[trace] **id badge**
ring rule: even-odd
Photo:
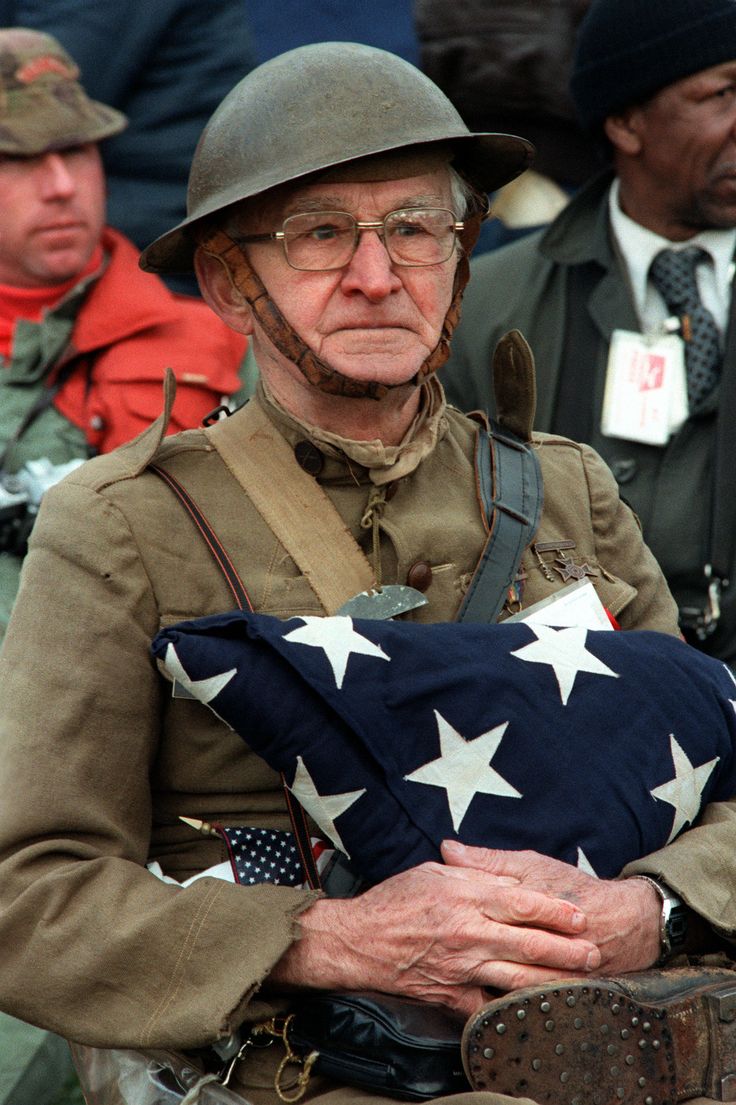
[[[684,343],[678,335],[648,335],[616,329],[613,334],[609,352],[601,425],[603,435],[654,445],[665,445],[688,416],[685,369]]]
[[[569,584],[558,592],[509,617],[503,624],[522,621],[530,624],[547,626],[557,628],[580,627],[592,630],[613,631],[613,626],[590,579],[581,579]]]

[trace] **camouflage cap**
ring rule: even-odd
[[[79,68],[53,36],[31,29],[14,27],[0,29],[0,154],[29,156],[100,140],[120,132],[127,124],[126,116],[114,109],[90,99],[79,82]]]

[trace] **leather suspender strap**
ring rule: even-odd
[[[196,525],[217,564],[220,568],[239,608],[253,611],[253,605],[232,561],[227,552],[200,509],[179,481],[167,471],[155,465],[149,465],[149,469],[167,484],[179,499]]]
[[[253,611],[253,607],[245,588],[228,554],[202,512],[183,486],[167,470],[151,464],[149,469],[169,486],[191,517],[223,574],[239,608]],[[286,804],[304,871],[310,888],[321,889],[322,884],[311,847],[311,838],[304,810],[289,790],[283,772],[281,776]]]
[[[538,459],[532,447],[492,422],[490,432],[479,429],[476,446],[476,468],[479,490],[489,519],[490,531],[481,557],[456,620],[486,625],[495,622],[518,570],[524,550],[531,542],[538,526],[543,503],[543,483]]]
[[[293,452],[257,402],[250,402],[244,410],[207,428],[205,432],[230,472],[243,488],[271,531],[289,553],[321,602],[328,615],[334,614],[348,599],[375,586],[373,569],[332,503],[313,478],[296,463]]]
[[[281,777],[285,799],[295,839],[304,871],[309,885],[311,889],[322,889],[322,882],[312,850],[311,837],[304,809],[288,787],[284,774],[281,772]]]

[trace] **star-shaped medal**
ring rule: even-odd
[[[365,788],[354,791],[331,795],[320,795],[314,782],[301,756],[298,756],[296,770],[293,783],[289,789],[338,850],[350,858],[346,848],[335,825],[335,820],[367,792]]]
[[[567,704],[578,672],[587,672],[617,678],[619,676],[584,647],[588,630],[582,627],[573,627],[558,629],[543,625],[533,624],[528,627],[537,635],[537,640],[510,654],[523,661],[551,665],[557,680],[563,705]]]
[[[597,575],[597,572],[589,565],[585,562],[579,565],[575,563],[571,556],[559,555],[555,560],[553,567],[561,576],[564,582],[571,579],[579,580],[589,576]]]
[[[521,793],[512,786],[490,765],[490,761],[497,750],[509,722],[501,724],[473,739],[466,739],[460,734],[435,710],[440,742],[441,755],[405,776],[405,780],[445,788],[454,829],[457,833],[474,796],[479,793],[516,798],[522,797]]]
[[[354,630],[352,619],[348,616],[317,617],[313,616],[301,616],[299,620],[304,623],[302,627],[284,635],[284,640],[299,644],[322,648],[332,668],[337,688],[341,690],[350,654],[360,654],[374,657],[387,661],[391,660],[380,647]]]
[[[670,733],[670,746],[675,772],[674,778],[650,791],[654,798],[672,805],[675,810],[672,828],[667,843],[671,842],[686,824],[692,823],[699,813],[702,802],[702,793],[712,772],[720,757],[715,758],[695,768],[673,735]]]

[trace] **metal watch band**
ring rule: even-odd
[[[649,875],[638,874],[630,877],[642,879],[650,884],[655,889],[661,900],[661,908],[659,928],[660,954],[655,966],[661,966],[682,950],[687,939],[688,925],[687,907],[677,895],[665,884]]]

